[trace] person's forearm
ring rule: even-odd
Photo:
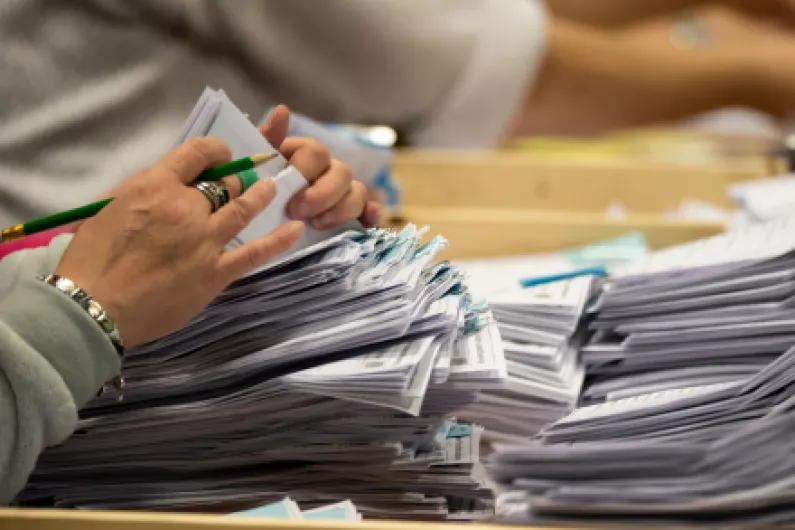
[[[603,0],[599,1],[591,0],[547,0],[547,4],[551,12],[557,17],[580,23],[601,27],[619,27],[664,14],[691,8],[706,3],[705,0]]]
[[[545,60],[538,78],[528,97],[515,131],[519,135],[590,134],[608,129],[669,121],[730,105],[746,105],[752,103],[745,87],[744,73],[734,58],[698,52],[683,53],[673,49],[659,49],[641,50],[604,33],[565,21],[556,20],[551,30]]]

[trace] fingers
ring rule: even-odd
[[[270,204],[275,194],[275,185],[271,179],[265,179],[258,182],[237,198],[233,199],[226,205],[218,210],[210,219],[211,231],[218,242],[222,244],[226,244],[239,234],[258,214]]]
[[[295,244],[304,232],[304,222],[289,222],[281,226],[269,234],[255,241],[250,242],[238,248],[222,254],[219,260],[219,266],[221,273],[226,279],[227,283],[234,281],[254,269],[266,263],[273,258],[283,253]],[[242,196],[248,195],[254,188],[253,187]]]
[[[290,113],[288,108],[283,105],[278,105],[271,113],[266,123],[258,128],[264,137],[274,148],[279,149],[286,138],[289,126]]]
[[[288,203],[286,211],[291,218],[299,220],[306,220],[317,216],[331,208],[345,197],[351,187],[352,175],[348,166],[334,159],[329,168],[312,185],[296,194]]]
[[[207,137],[196,137],[188,140],[169,152],[157,165],[161,165],[168,172],[172,173],[174,177],[184,184],[188,184],[194,181],[202,170],[231,161],[231,153],[228,147],[219,139]]]
[[[372,228],[376,227],[381,223],[383,212],[381,205],[375,201],[368,201],[365,206],[364,212],[359,219],[365,228]]]
[[[294,166],[311,184],[327,171],[331,165],[332,160],[328,149],[316,140],[308,138],[292,137],[286,139],[282,144],[279,150],[284,157],[289,160],[290,165]]]
[[[341,200],[336,202],[328,209],[316,217],[312,218],[309,222],[312,227],[319,230],[328,229],[358,218],[363,214],[367,200],[367,192],[365,186],[359,182],[354,182],[346,188],[348,190]]]

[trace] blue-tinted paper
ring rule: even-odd
[[[303,518],[312,520],[348,520],[347,510],[341,506],[334,506],[328,508],[320,509],[310,512],[303,512]]]
[[[290,511],[284,500],[276,503],[271,504],[260,507],[231,514],[233,516],[270,518],[291,519]]]

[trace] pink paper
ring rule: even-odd
[[[32,235],[10,242],[0,244],[0,260],[9,254],[20,250],[47,246],[53,238],[61,234],[71,232],[72,226],[66,226]]]

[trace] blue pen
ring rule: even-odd
[[[520,283],[523,288],[531,287],[544,284],[562,280],[569,279],[581,276],[590,275],[601,277],[607,276],[607,269],[603,266],[595,266],[554,275],[543,276],[528,278],[520,280]]]

